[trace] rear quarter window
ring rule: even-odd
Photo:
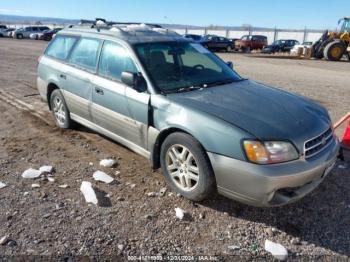
[[[100,47],[101,41],[96,39],[82,38],[75,46],[71,54],[69,62],[82,68],[94,71],[96,69],[97,63],[97,59]]]
[[[66,36],[62,36],[60,35],[55,37],[52,43],[51,43],[47,49],[45,54],[50,57],[52,57],[61,60],[66,60],[72,48],[76,42],[77,41],[77,37]]]

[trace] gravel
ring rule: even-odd
[[[73,259],[80,256],[88,256],[97,260],[105,258],[125,259],[134,255],[202,255],[219,257],[228,261],[238,257],[248,260],[260,258],[274,259],[272,255],[263,248],[267,239],[285,246],[289,259],[311,259],[346,260],[350,254],[350,218],[349,163],[338,162],[335,169],[315,191],[297,203],[277,208],[258,208],[250,207],[217,195],[201,203],[193,203],[167,189],[162,173],[151,170],[147,160],[108,140],[78,126],[76,130],[60,130],[40,120],[5,103],[0,103],[0,181],[6,182],[7,186],[1,189],[0,237],[7,237],[6,244],[0,245],[0,261],[2,256],[46,256],[51,255]],[[348,110],[349,90],[345,83],[349,82],[349,63],[328,63],[320,61],[285,61],[248,57],[239,55],[221,54],[226,60],[233,60],[238,71],[259,81],[280,86],[284,89],[306,95],[328,106],[335,120]],[[0,39],[0,90],[18,91],[18,97],[37,106],[41,103],[38,96],[22,97],[38,92],[29,86],[35,86],[36,59],[47,43],[36,41],[19,41]],[[22,179],[22,173],[30,167],[40,167],[43,162],[55,167],[55,182],[50,182],[44,176],[33,179]],[[86,202],[80,191],[82,181],[91,182],[101,205],[96,206]],[[119,183],[106,184],[95,181],[92,176],[97,166],[104,172],[115,178]],[[111,167],[99,167],[100,159],[117,159],[118,165]],[[174,210],[178,207],[186,211],[185,219],[179,220]],[[150,192],[158,193],[160,197],[147,197]],[[39,183],[41,188],[30,188],[33,183]],[[339,101],[337,106],[333,101]]]

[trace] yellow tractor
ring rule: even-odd
[[[331,32],[327,31],[322,35],[321,39],[314,43],[311,49],[311,56],[315,58],[320,59],[324,58],[331,61],[340,61],[345,54],[350,62],[350,17],[346,17],[339,20],[338,23],[338,27],[336,32]]]

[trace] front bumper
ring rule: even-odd
[[[219,193],[225,196],[249,205],[261,207],[268,207],[285,205],[297,201],[315,189],[324,179],[332,169],[338,156],[340,145],[338,140],[334,139],[327,149],[315,156],[309,159],[301,159],[286,163],[270,165],[259,165],[208,152],[215,175]]]

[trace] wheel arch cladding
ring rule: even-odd
[[[50,101],[51,95],[54,90],[59,89],[59,88],[56,84],[51,82],[51,83],[48,84],[47,91],[47,98],[49,109],[52,110]]]
[[[151,161],[153,169],[157,169],[160,168],[160,154],[162,145],[166,138],[170,135],[177,132],[187,134],[193,137],[191,134],[184,130],[179,128],[173,127],[169,127],[169,128],[162,130],[157,137],[156,142],[155,142],[151,156]]]

